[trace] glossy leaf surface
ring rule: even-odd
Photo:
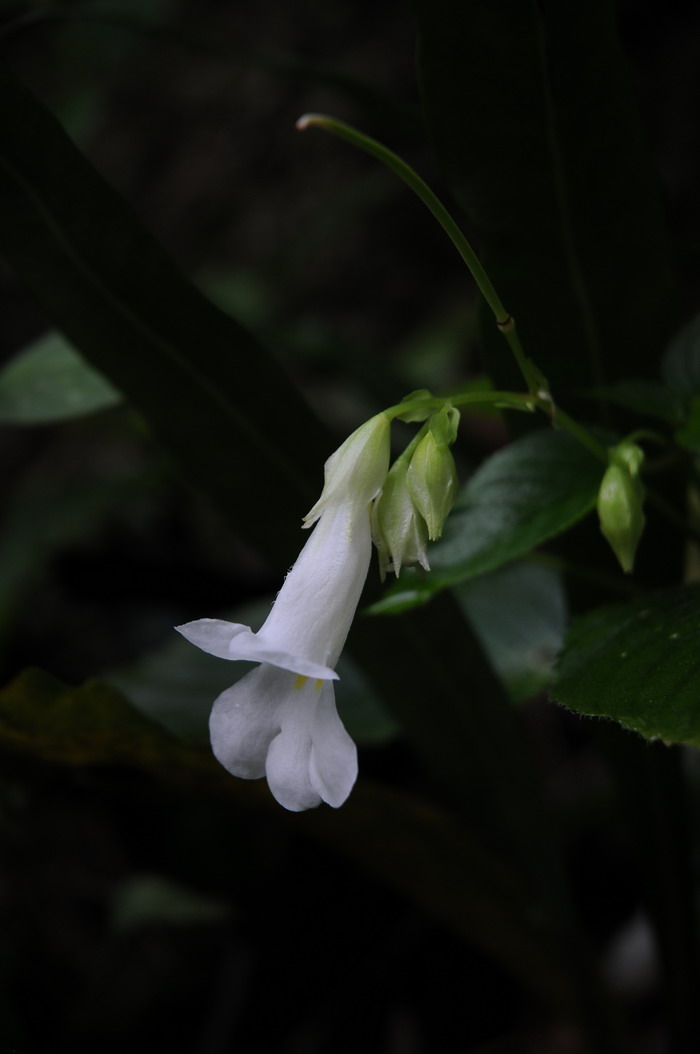
[[[496,571],[469,581],[455,588],[456,599],[469,620],[486,653],[513,701],[521,703],[546,687],[550,681],[554,661],[562,646],[566,629],[567,609],[563,586],[559,574],[550,568],[523,561],[510,564]]]
[[[551,693],[558,702],[583,714],[610,718],[647,737],[700,746],[700,586],[688,586],[658,593],[631,603],[607,606],[594,611],[575,622],[568,636]]]

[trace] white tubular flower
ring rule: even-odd
[[[251,779],[265,776],[277,801],[290,811],[301,811],[326,802],[336,808],[346,800],[357,777],[357,752],[337,713],[332,682],[338,677],[334,669],[346,639],[363,588],[371,556],[370,503],[378,491],[388,467],[388,421],[381,414],[356,432],[326,464],[326,487],[312,513],[318,521],[286,579],[262,628],[255,634],[246,626],[213,619],[202,619],[176,628],[191,642],[219,658],[251,660],[262,663],[216,699],[210,719],[212,750],[223,766],[234,775]],[[347,487],[342,487],[342,453],[362,431],[362,450],[353,449]]]

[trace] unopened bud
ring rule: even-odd
[[[407,467],[406,461],[398,460],[387,475],[382,492],[374,503],[372,510],[372,537],[378,552],[382,582],[388,571],[392,571],[398,576],[402,567],[420,564],[425,570],[429,570],[426,548],[428,533],[426,522],[415,507],[406,483]]]
[[[438,539],[442,533],[445,522],[454,503],[458,488],[458,479],[454,461],[448,445],[454,441],[458,416],[454,410],[442,410],[430,420],[430,429],[420,442],[414,453],[409,466],[406,479],[409,492],[416,508],[426,522],[430,541]]]
[[[603,477],[598,494],[597,504],[601,530],[614,552],[624,572],[629,573],[633,569],[636,550],[642,535],[645,523],[643,509],[644,491],[639,474],[644,458],[644,452],[634,443],[624,442],[612,450],[610,464]]]

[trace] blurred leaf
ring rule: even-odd
[[[51,450],[48,456],[38,460],[25,476],[21,487],[5,496],[5,513],[2,520],[0,574],[0,644],[17,619],[21,606],[36,587],[50,559],[62,548],[84,542],[113,510],[145,492],[152,493],[161,479],[151,463],[135,474],[114,475],[102,464],[99,480],[73,465],[67,470],[63,460],[58,467]]]
[[[40,670],[27,670],[0,692],[0,748],[45,761],[71,766],[113,766],[142,769],[161,781],[186,782],[187,792],[221,796],[231,804],[253,808],[330,846],[405,893],[519,976],[530,988],[557,1001],[568,998],[565,979],[558,972],[536,922],[528,916],[526,895],[509,869],[482,846],[450,816],[402,792],[389,790],[361,779],[349,802],[337,811],[323,807],[302,815],[286,814],[273,800],[261,781],[242,781],[229,776],[208,753],[179,743],[131,708],[114,688],[93,681],[79,687],[70,687]],[[143,889],[127,914],[144,917]],[[154,908],[153,888],[145,899],[146,912]]]
[[[693,318],[686,326],[677,333],[669,343],[664,354],[661,365],[663,379],[673,389],[686,395],[700,395],[700,315]]]
[[[98,371],[87,365],[80,355],[59,333],[48,333],[7,362],[0,371],[0,424],[30,424],[49,423],[82,416],[118,404],[123,397]]]
[[[683,424],[675,430],[674,437],[677,443],[686,448],[695,451],[700,450],[700,395],[690,398],[687,410],[687,416]]]
[[[191,479],[211,494],[244,539],[287,567],[299,543],[298,519],[314,501],[322,479],[321,467],[332,446],[304,403],[275,364],[245,330],[209,303],[181,273],[145,230],[119,196],[110,189],[73,146],[53,117],[5,69],[0,71],[0,250],[29,286],[50,319],[94,366],[103,371],[142,413]],[[280,506],[291,511],[288,519],[275,515]]]
[[[658,382],[639,380],[626,380],[613,385],[593,389],[589,394],[593,397],[600,398],[620,407],[631,411],[641,416],[653,417],[675,425],[684,418],[685,400],[678,392]]]
[[[201,743],[209,743],[208,720],[212,705],[217,696],[247,673],[255,664],[216,659],[190,644],[174,631],[163,646],[123,668],[106,675],[103,679],[124,693],[136,708],[177,736]],[[379,743],[397,735],[397,724],[382,708],[376,694],[362,672],[349,656],[343,655],[337,667],[340,679],[335,685],[336,700],[341,717],[350,735],[359,743]],[[259,629],[267,616],[273,597],[223,613],[221,617]]]
[[[425,574],[403,572],[399,580],[370,611],[375,614],[394,614],[425,602],[441,589],[495,569],[530,552],[533,548],[568,529],[594,508],[599,485],[606,466],[599,462],[580,444],[565,433],[543,430],[521,438],[495,454],[480,467],[460,493],[441,540],[429,548],[430,572]]]
[[[112,922],[115,928],[122,931],[131,931],[154,925],[173,925],[182,926],[225,923],[230,913],[228,905],[204,897],[185,887],[159,876],[138,876],[121,885],[115,895],[112,907]]]
[[[429,377],[433,390],[441,392],[447,391],[463,381],[465,365],[465,348],[475,344],[478,327],[476,305],[465,305],[461,302],[457,305],[450,305],[430,317],[421,327],[412,329],[403,339],[397,350],[396,366],[402,383],[408,388],[420,388]],[[487,377],[476,377],[470,386],[472,390],[484,390],[490,385]],[[465,384],[461,390],[470,390]]]
[[[573,623],[560,659],[551,693],[555,700],[585,715],[609,717],[644,736],[700,746],[700,586],[687,586],[651,595],[630,603],[607,606],[596,610]]]
[[[550,682],[555,659],[564,641],[567,619],[567,607],[560,575],[555,570],[529,562],[515,563],[456,587],[455,594],[459,604],[465,612],[495,669],[514,701],[521,702],[543,690]]]
[[[0,746],[45,760],[72,765],[122,765],[139,768],[208,767],[208,755],[180,745],[160,728],[136,712],[116,689],[97,681],[89,681],[79,687],[70,687],[42,670],[28,669],[0,692]]]
[[[653,377],[673,318],[672,283],[662,201],[649,158],[624,55],[617,38],[614,0],[588,0],[571,5],[548,0],[416,0],[423,95],[429,131],[448,183],[468,219],[483,262],[506,307],[516,320],[525,348],[548,377],[556,394],[603,384],[628,376]],[[512,388],[518,377],[505,344],[489,318],[487,326],[487,368],[498,388]]]

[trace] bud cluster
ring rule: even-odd
[[[419,564],[428,571],[427,541],[439,539],[456,497],[458,482],[454,460],[449,448],[455,439],[459,417],[458,411],[451,407],[444,407],[431,416],[414,443],[396,461],[389,472],[381,493],[374,503],[372,514],[372,536],[379,555],[381,578],[385,578],[387,571],[392,571],[398,576],[402,567]]]
[[[360,426],[327,460],[324,467],[324,486],[320,498],[304,518],[304,527],[311,527],[328,510],[340,503],[347,509],[349,526],[357,508],[370,509],[372,539],[378,551],[381,579],[389,570],[399,574],[402,567],[419,564],[428,571],[427,543],[440,537],[447,517],[454,503],[458,487],[457,473],[450,448],[456,437],[460,413],[445,402],[437,412],[426,411],[420,406],[401,415],[405,421],[425,420],[419,433],[389,469],[392,411],[381,412]],[[432,398],[428,392],[417,392],[406,398],[423,404]]]

